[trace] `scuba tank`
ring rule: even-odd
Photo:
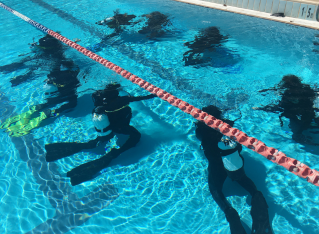
[[[46,93],[50,93],[58,91],[58,90],[57,86],[56,86],[52,84],[46,83],[43,85],[43,89]]]
[[[108,135],[112,133],[112,131],[110,127],[110,123],[107,115],[104,111],[104,110],[103,106],[99,106],[95,108],[92,113],[92,120],[96,130],[97,131],[99,136],[104,136]]]

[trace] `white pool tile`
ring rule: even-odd
[[[249,0],[248,6],[247,9],[253,10],[254,4],[254,0]]]
[[[280,0],[273,0],[273,3],[271,13],[274,14],[272,13],[277,13],[278,12],[278,8],[279,6]]]
[[[237,1],[239,0],[233,0],[232,2],[232,6],[237,6]]]
[[[243,0],[238,0],[237,3],[237,7],[242,8],[242,6]]]
[[[260,2],[259,11],[264,12],[265,12],[265,11],[267,0],[261,0]]]
[[[309,20],[315,20],[315,11],[317,7],[318,6],[312,5],[308,5],[308,11],[307,9],[306,19]]]
[[[267,13],[271,13],[272,8],[273,0],[267,0],[265,11]]]
[[[284,14],[286,15],[284,16],[290,17],[291,15],[293,4],[293,2],[291,2],[287,1]]]
[[[276,12],[280,13],[284,13],[285,11],[286,3],[288,2],[284,1],[280,1],[278,9],[278,11]]]
[[[295,18],[299,18],[298,17],[300,6],[302,4],[295,2],[294,1],[291,15],[291,17]]]
[[[248,1],[250,0],[243,0],[242,8],[247,9],[248,5]]]
[[[259,11],[259,8],[261,0],[255,0],[254,3],[253,11],[254,10]]]

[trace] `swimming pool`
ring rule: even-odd
[[[90,118],[92,107],[90,96],[92,89],[98,89],[111,81],[120,81],[131,94],[139,95],[145,92],[69,48],[64,54],[77,64],[81,70],[78,105],[73,111],[56,119],[52,124],[36,129],[22,140],[10,139],[7,134],[1,131],[1,201],[1,233],[25,233],[57,215],[51,201],[55,196],[49,195],[52,190],[44,188],[47,181],[59,184],[61,203],[75,204],[77,200],[71,196],[86,197],[107,181],[109,191],[118,190],[110,194],[115,197],[105,204],[101,203],[99,211],[87,210],[87,216],[79,220],[86,221],[86,217],[96,213],[82,225],[78,225],[68,233],[212,233],[229,233],[228,225],[223,214],[211,197],[207,184],[206,161],[194,135],[193,119],[159,99],[155,99],[132,105],[134,117],[132,123],[143,135],[138,146],[120,156],[103,174],[94,180],[75,187],[70,186],[65,176],[67,171],[87,160],[98,157],[93,153],[80,153],[72,157],[55,162],[41,170],[47,164],[40,160],[45,143],[69,141],[86,141],[95,137],[95,133]],[[241,110],[242,118],[236,122],[236,127],[314,168],[318,170],[318,157],[316,149],[305,149],[293,142],[288,128],[281,128],[276,115],[252,110],[253,106],[267,104],[277,99],[276,95],[262,96],[257,90],[272,87],[278,83],[285,74],[294,74],[302,77],[304,82],[312,85],[316,85],[318,55],[313,52],[316,31],[244,16],[167,1],[158,2],[123,1],[96,3],[92,10],[92,1],[70,1],[62,7],[58,1],[45,2],[33,0],[22,4],[17,1],[3,3],[69,38],[80,38],[83,46],[88,47],[100,42],[100,37],[113,31],[93,24],[107,16],[112,16],[114,10],[142,15],[156,10],[171,15],[172,21],[171,35],[158,41],[135,35],[134,28],[128,27],[121,37],[113,41],[98,54],[197,107],[202,107],[211,103],[231,109],[226,115],[234,119],[240,115],[236,108]],[[253,179],[268,201],[275,233],[317,233],[317,207],[318,193],[317,188],[248,150],[243,153],[246,160],[246,173]],[[199,29],[217,25],[222,35],[230,36],[222,45],[237,61],[230,66],[183,66],[183,54],[189,49],[182,44],[193,39]],[[43,65],[36,73],[37,78],[13,88],[9,80],[13,77],[23,74],[26,70],[18,71],[1,75],[1,105],[7,110],[2,112],[1,120],[7,118],[10,112],[22,113],[29,106],[43,102],[45,97],[42,86],[48,72]],[[29,52],[29,43],[42,37],[41,33],[19,19],[4,11],[1,15],[1,40],[1,64],[9,64],[18,59],[18,55]],[[225,192],[244,221],[251,227],[250,207],[246,204],[247,194],[234,184],[234,187],[225,186]],[[22,146],[28,146],[28,152]],[[66,209],[58,208],[63,213]]]

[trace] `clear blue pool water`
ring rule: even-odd
[[[99,89],[111,81],[120,82],[128,92],[134,95],[145,95],[144,91],[72,49],[68,49],[65,55],[81,67],[78,105],[74,110],[56,119],[52,124],[33,130],[31,134],[18,140],[11,138],[4,131],[0,131],[0,200],[0,233],[27,233],[48,220],[59,216],[58,212],[68,213],[68,209],[62,204],[74,204],[78,201],[87,202],[86,197],[106,183],[108,189],[116,188],[119,196],[111,202],[96,203],[100,211],[84,210],[79,220],[88,220],[84,223],[57,233],[230,233],[228,224],[223,213],[211,197],[207,183],[207,162],[194,135],[193,118],[157,98],[132,104],[133,116],[131,123],[143,134],[141,140],[135,148],[128,151],[112,162],[102,175],[91,181],[72,188],[64,174],[72,168],[102,155],[101,151],[79,153],[71,157],[47,164],[43,158],[44,145],[53,142],[78,141],[85,142],[96,137],[91,118],[92,103],[91,98],[92,89]],[[211,103],[230,108],[225,116],[234,119],[242,112],[242,118],[234,125],[249,135],[255,137],[318,170],[319,166],[319,150],[315,148],[305,148],[291,139],[291,133],[288,127],[281,128],[277,114],[255,111],[252,107],[272,103],[279,99],[274,93],[263,97],[257,90],[274,87],[286,73],[302,77],[303,82],[315,87],[318,83],[318,69],[319,55],[311,51],[316,48],[312,41],[319,41],[315,30],[179,3],[170,0],[128,1],[110,1],[70,0],[63,4],[59,1],[24,1],[10,0],[3,3],[23,14],[70,39],[81,38],[80,45],[87,47],[100,42],[101,35],[112,33],[110,28],[97,26],[95,22],[113,14],[115,9],[140,16],[156,10],[171,16],[172,25],[170,37],[155,41],[136,35],[137,28],[128,27],[124,34],[97,54],[107,59],[199,108]],[[244,149],[246,174],[253,179],[268,201],[270,216],[275,233],[319,233],[318,188],[308,183],[251,151]],[[182,44],[193,39],[199,30],[210,26],[217,26],[223,35],[230,37],[222,46],[238,58],[238,62],[226,67],[185,67],[182,60],[184,52],[189,49]],[[12,77],[23,74],[26,69],[0,75],[1,120],[7,119],[9,113],[23,113],[30,106],[44,102],[45,96],[42,86],[48,72],[44,66],[36,71],[36,79],[12,88],[10,81]],[[43,37],[42,33],[5,10],[0,9],[0,64],[4,65],[19,60],[19,55],[30,52],[28,43]],[[247,233],[252,224],[248,193],[228,179],[224,186],[224,192],[247,226]],[[53,207],[52,199],[57,199],[49,188],[57,186],[58,202],[63,207]],[[286,127],[288,120],[284,119]]]

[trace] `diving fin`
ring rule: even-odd
[[[227,220],[229,224],[231,232],[231,234],[246,234],[246,232],[243,226],[242,225],[240,218],[237,211],[233,208],[231,207],[227,207],[224,212]]]
[[[95,175],[101,171],[102,169],[106,168],[113,159],[118,156],[119,152],[117,149],[112,149],[109,153],[105,155],[98,159],[88,162],[77,167],[73,169],[67,173],[67,177],[70,177],[72,186],[74,186],[93,179]]]
[[[91,149],[96,148],[99,142],[103,142],[108,141],[114,136],[113,133],[106,136],[99,136],[95,139],[85,143],[72,142],[56,143],[49,144],[45,145],[46,152],[46,160],[47,162],[51,162],[57,160],[70,156],[79,152],[86,149]]]
[[[38,117],[30,119],[25,119],[23,120],[24,124],[16,124],[7,128],[7,132],[9,132],[9,135],[13,137],[21,137],[21,136],[29,134],[31,130],[32,130],[40,125],[44,119],[46,119],[50,116],[51,112],[51,110],[47,111],[48,110],[41,112],[40,111]]]
[[[7,119],[0,125],[0,129],[6,128],[10,127],[13,123],[19,122],[23,123],[21,124],[17,123],[16,125],[21,125],[26,124],[26,120],[24,119],[29,119],[31,115],[35,112],[36,112],[36,110],[33,106],[31,109],[25,112],[20,114]]]
[[[252,203],[252,207],[250,212],[253,220],[252,229],[252,234],[273,234],[273,232],[270,221],[269,222],[268,206],[265,199],[263,195],[260,191],[258,191],[253,195],[251,205]]]
[[[77,153],[85,149],[90,149],[96,147],[96,144],[93,145],[91,142],[89,143],[66,142],[65,142],[63,143],[57,143],[49,144],[45,145],[46,152],[46,161],[49,162],[55,161],[72,155]]]

